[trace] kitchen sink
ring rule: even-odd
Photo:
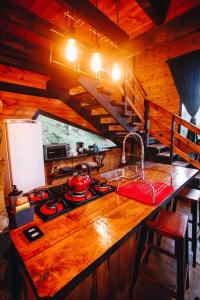
[[[114,169],[107,172],[102,173],[101,176],[103,178],[107,180],[108,181],[112,181],[124,179],[131,179],[136,178],[140,176],[140,169],[136,166],[131,165],[129,166],[128,166],[121,168]]]

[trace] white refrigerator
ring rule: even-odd
[[[0,149],[0,156],[4,158],[5,162],[5,197],[12,189],[12,185],[16,185],[18,189],[24,191],[22,192],[27,192],[31,190],[45,185],[44,159],[43,158],[42,131],[40,122],[33,120],[5,120],[2,125],[3,131],[3,137]]]

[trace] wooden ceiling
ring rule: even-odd
[[[151,11],[162,2],[157,0],[152,1],[148,0],[117,0],[119,23],[117,23],[117,18],[116,1],[112,0],[75,0],[0,0],[0,64],[15,67],[24,71],[28,70],[32,72],[41,74],[46,81],[52,78],[62,82],[66,88],[70,88],[76,85],[77,74],[73,73],[73,67],[65,62],[63,52],[64,46],[71,24],[75,26],[77,40],[86,47],[81,50],[81,56],[83,67],[90,55],[90,49],[93,49],[96,40],[94,31],[96,30],[98,39],[103,53],[112,55],[120,50],[114,44],[121,49],[129,49],[129,54],[138,55],[138,42],[139,44],[139,53],[152,42],[152,38],[148,41],[149,36],[157,34],[157,42],[165,40],[165,34],[161,30],[162,36],[159,36],[160,28],[170,23],[173,19],[200,5],[200,0],[175,0],[167,1],[169,5],[164,22],[158,27],[155,23],[155,19],[151,18]],[[50,63],[50,50],[53,46],[53,55],[58,63]],[[150,9],[149,14],[149,5],[154,4]],[[134,53],[136,44],[137,51]]]

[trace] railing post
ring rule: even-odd
[[[170,164],[172,164],[173,160],[174,145],[175,139],[174,139],[175,123],[175,115],[172,115],[171,128],[171,134],[170,149]]]
[[[146,147],[148,145],[149,141],[149,134],[150,122],[149,118],[150,114],[150,104],[148,100],[146,99],[144,99],[144,109],[145,107],[144,116],[144,122],[145,120],[144,127],[145,134],[144,139],[144,146]]]

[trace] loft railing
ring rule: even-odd
[[[170,112],[164,108],[153,102],[145,99],[145,123],[144,127],[145,131],[145,145],[148,145],[149,134],[155,137],[159,141],[163,144],[170,149],[170,160],[172,164],[173,158],[173,153],[180,155],[183,159],[190,163],[197,168],[200,169],[200,161],[191,157],[188,153],[194,153],[198,157],[200,153],[200,146],[199,146],[180,134],[179,130],[181,125],[185,127],[195,134],[200,135],[200,129],[194,125],[186,121],[179,116]],[[164,122],[166,119],[166,125]]]

